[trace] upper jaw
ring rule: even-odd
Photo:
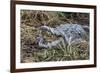
[[[41,26],[39,29],[43,31],[48,31],[49,29],[49,27],[47,26]]]

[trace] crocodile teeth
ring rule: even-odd
[[[51,35],[51,33],[47,31],[47,34]]]

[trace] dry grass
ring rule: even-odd
[[[84,60],[89,59],[89,44],[88,42],[90,41],[82,41],[81,43],[65,47],[64,48],[64,44],[58,45],[58,47],[56,48],[47,49],[38,47],[38,46],[35,42],[37,35],[41,34],[40,33],[40,30],[39,32],[38,27],[43,26],[41,25],[46,25],[51,27],[55,27],[61,25],[59,24],[72,23],[77,23],[82,25],[86,25],[90,26],[88,25],[89,23],[89,14],[83,13],[73,13],[57,12],[40,11],[25,10],[21,10],[21,62],[23,63],[36,62],[53,61],[61,61],[78,60]],[[44,37],[48,40],[53,40],[59,38],[51,35],[49,35],[45,33],[46,36]]]

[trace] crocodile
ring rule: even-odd
[[[47,32],[51,34],[52,35],[59,37],[60,36],[60,38],[58,38],[58,39],[51,42],[45,42],[42,34],[39,35],[36,39],[37,43],[38,41],[38,46],[41,47],[46,48],[50,48],[55,47],[59,44],[63,43],[65,47],[66,46],[71,45],[76,43],[80,43],[82,40],[86,40],[86,42],[89,37],[87,33],[88,32],[89,34],[89,27],[88,26],[84,26],[77,24],[61,24],[60,26],[54,27],[56,28],[50,27],[45,25],[40,27],[39,29],[43,32]]]

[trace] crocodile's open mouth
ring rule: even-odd
[[[45,31],[43,27],[41,30],[40,28],[40,33],[39,37],[37,37],[38,42],[37,42],[39,47],[48,48],[56,47],[59,43],[60,45],[62,41],[63,42],[62,36],[61,38],[59,35],[59,37],[54,34],[50,31],[48,30],[50,29],[45,29]]]
[[[40,33],[44,39],[45,42],[52,42],[58,40],[59,40],[60,37],[57,36],[52,34],[51,32],[47,31],[42,31],[41,29],[41,33]]]

